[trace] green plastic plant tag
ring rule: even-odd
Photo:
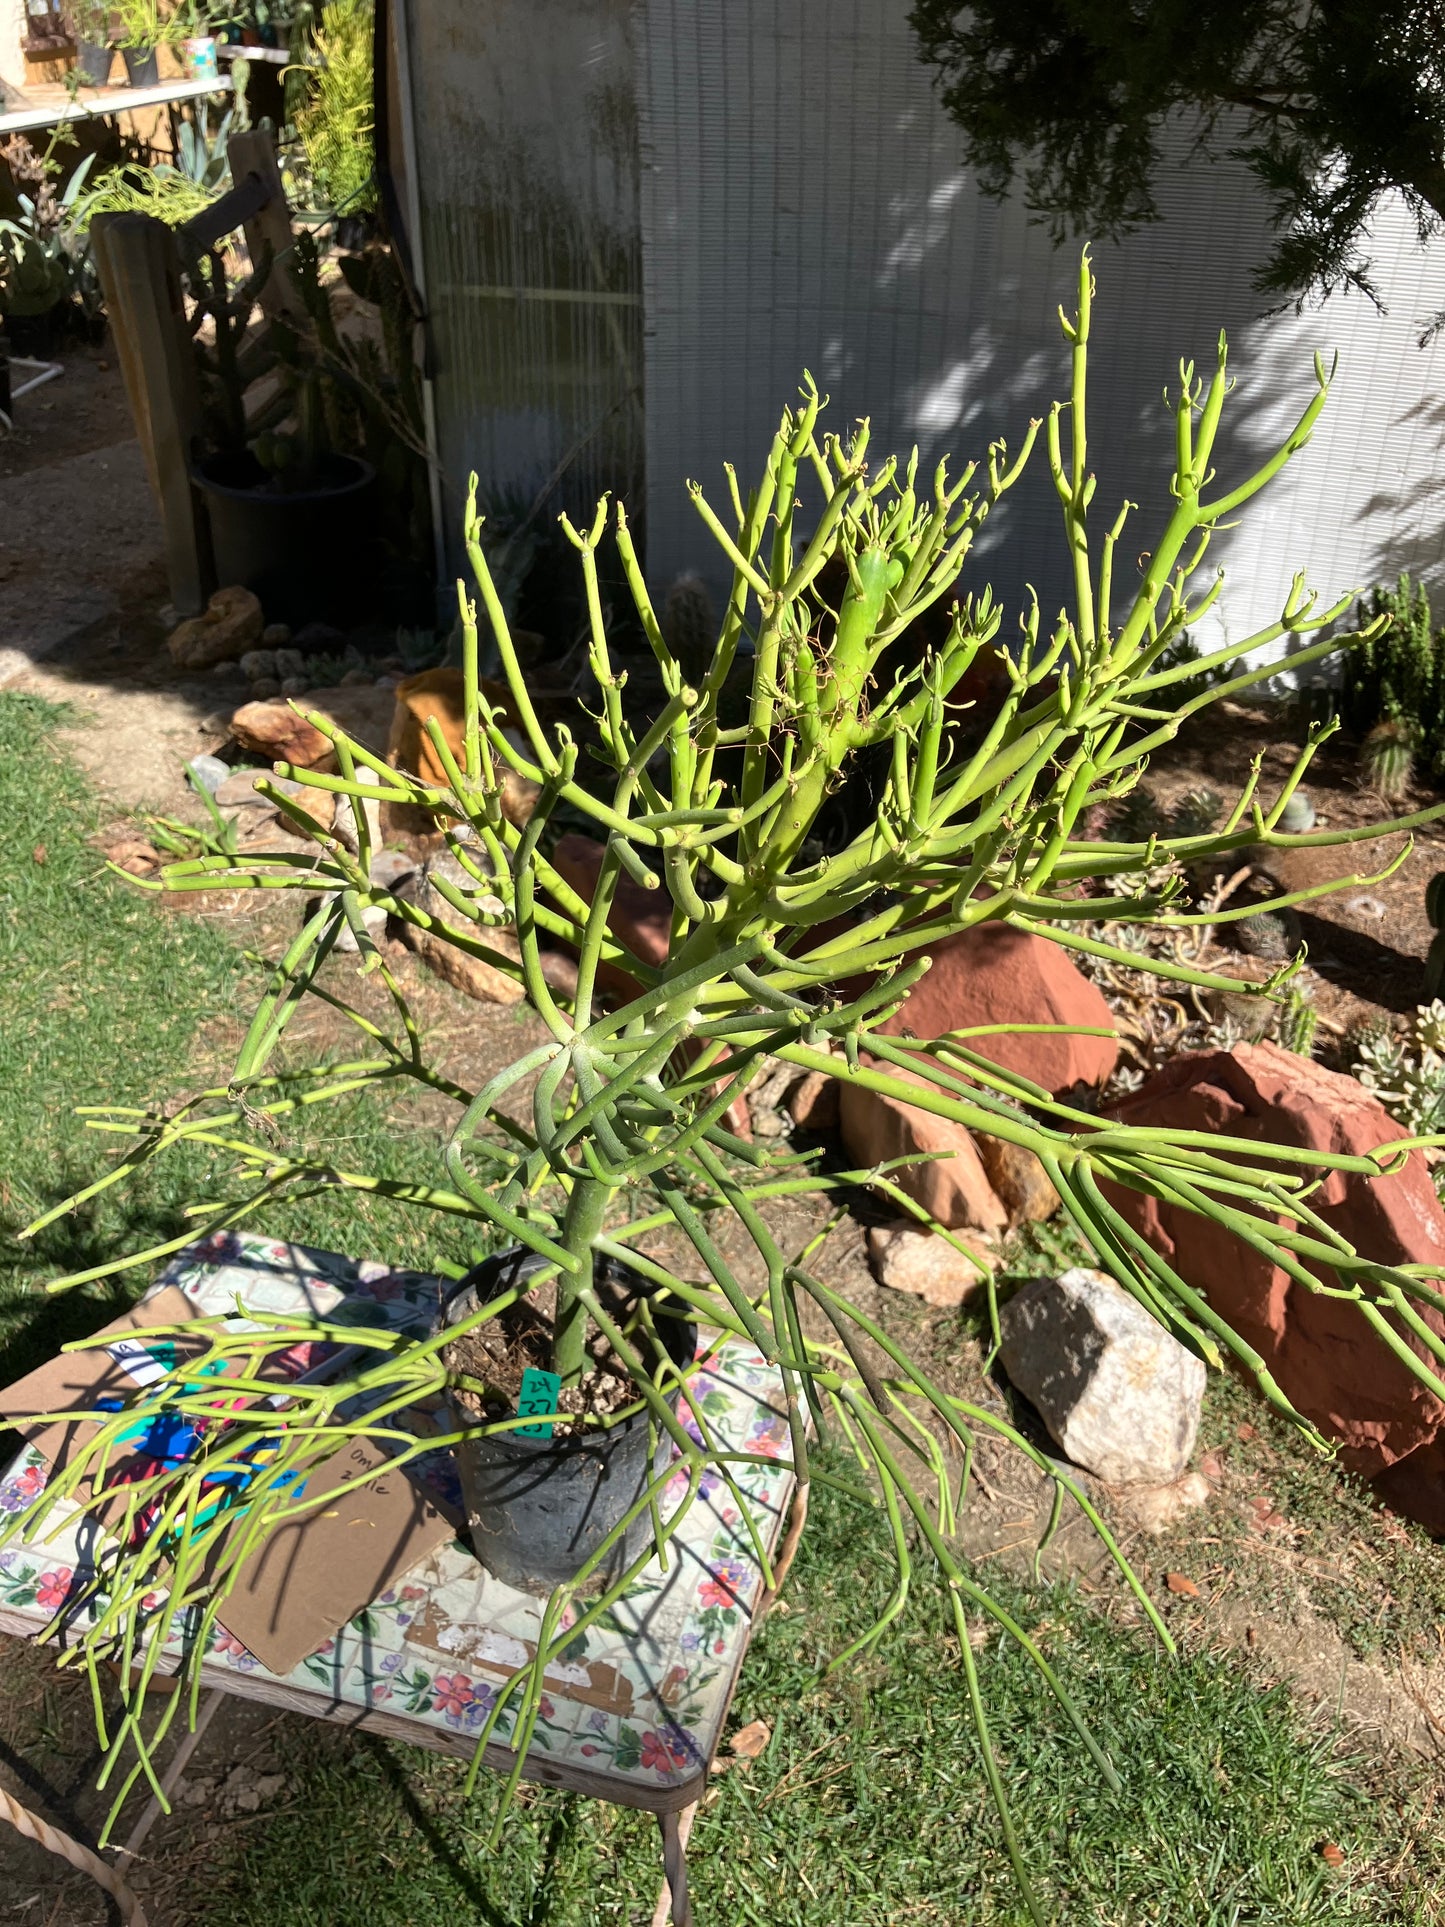
[[[561,1386],[559,1374],[544,1369],[526,1368],[523,1374],[518,1405],[518,1416],[548,1415],[546,1421],[514,1428],[514,1436],[549,1440],[553,1433],[552,1415],[556,1413]]]

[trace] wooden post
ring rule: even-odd
[[[91,227],[92,242],[115,343],[144,458],[161,513],[172,603],[181,616],[200,613],[215,585],[209,526],[189,472],[201,429],[201,411],[195,361],[184,312],[174,234],[163,222],[138,212],[96,215]]]
[[[275,264],[258,297],[263,313],[270,317],[278,315],[299,323],[304,320],[304,311],[289,265],[294,235],[272,134],[260,128],[231,135],[226,146],[233,181],[238,184],[251,175],[257,175],[270,192],[264,206],[244,223],[243,230],[253,266],[269,245]]]

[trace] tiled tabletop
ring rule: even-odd
[[[623,1805],[668,1813],[698,1798],[748,1641],[762,1577],[731,1492],[711,1473],[671,1543],[667,1571],[651,1563],[601,1625],[587,1629],[550,1674],[526,1766],[527,1777],[588,1792]],[[533,1659],[544,1601],[511,1589],[483,1570],[468,1543],[451,1541],[427,1557],[290,1674],[273,1675],[231,1635],[217,1628],[203,1673],[207,1684],[345,1724],[364,1724],[412,1742],[470,1756],[500,1684]],[[346,1299],[368,1301],[368,1321],[423,1335],[432,1329],[443,1288],[435,1278],[245,1234],[221,1233],[180,1253],[153,1287],[179,1286],[202,1315],[234,1313],[237,1305],[279,1312],[329,1314]],[[734,1465],[734,1479],[765,1546],[775,1545],[792,1486],[788,1433],[776,1374],[747,1344],[729,1338],[713,1347],[691,1384],[720,1445],[760,1455],[761,1463]],[[0,1630],[34,1636],[64,1601],[78,1557],[74,1533],[50,1520],[43,1545],[13,1543],[0,1554]],[[0,1513],[22,1511],[44,1487],[47,1462],[28,1445],[0,1474]],[[417,1476],[442,1498],[455,1476],[448,1454],[421,1462]],[[499,1722],[488,1764],[509,1766],[510,1705]],[[680,1471],[662,1509],[675,1504],[687,1481]]]

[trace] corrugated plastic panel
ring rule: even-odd
[[[1071,300],[1077,250],[1056,248],[1019,205],[985,202],[960,161],[958,140],[914,54],[904,7],[885,0],[639,0],[643,164],[649,573],[661,583],[687,568],[718,576],[713,551],[682,489],[689,475],[721,494],[724,459],[753,470],[805,366],[833,396],[835,420],[872,415],[875,451],[919,443],[925,453],[979,454],[996,433],[1016,443],[1026,420],[1063,389],[1065,366],[1054,309]],[[1124,496],[1143,504],[1128,553],[1147,548],[1166,511],[1172,437],[1160,391],[1177,386],[1180,356],[1211,366],[1219,328],[1227,329],[1239,382],[1217,453],[1224,483],[1244,474],[1309,397],[1313,348],[1341,350],[1340,380],[1313,445],[1217,549],[1229,581],[1203,640],[1240,639],[1275,617],[1295,567],[1327,595],[1413,568],[1442,587],[1445,511],[1445,346],[1416,347],[1419,319],[1445,306],[1445,248],[1415,250],[1403,210],[1387,212],[1374,245],[1387,316],[1355,296],[1335,298],[1322,312],[1264,318],[1249,278],[1267,243],[1258,193],[1243,170],[1188,160],[1185,143],[1163,187],[1164,220],[1121,246],[1099,247],[1091,399],[1099,520],[1110,519]],[[1056,505],[1041,461],[991,525],[972,570],[1017,605],[1030,581],[1051,610],[1066,594]]]
[[[641,280],[637,188],[637,120],[629,0],[412,0],[408,24],[421,247],[432,327],[438,448],[443,477],[443,517],[451,566],[457,567],[461,510],[469,470],[478,471],[483,502],[507,520],[521,519],[540,501],[537,520],[590,509],[605,487],[640,496],[642,468]]]

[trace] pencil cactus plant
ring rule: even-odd
[[[177,1145],[201,1143],[230,1158],[243,1182],[205,1217],[217,1229],[323,1184],[391,1198],[399,1208],[465,1218],[543,1262],[470,1316],[477,1328],[544,1283],[555,1282],[554,1364],[564,1387],[584,1369],[584,1339],[599,1328],[634,1377],[635,1410],[674,1447],[688,1484],[678,1512],[660,1510],[661,1474],[639,1496],[664,1547],[710,1469],[732,1481],[739,1459],[715,1441],[682,1367],[651,1366],[597,1291],[598,1260],[625,1260],[701,1323],[749,1338],[777,1369],[789,1418],[798,1507],[780,1553],[756,1545],[769,1590],[781,1585],[818,1471],[814,1434],[844,1439],[867,1474],[855,1495],[886,1510],[899,1569],[894,1600],[849,1652],[878,1640],[920,1565],[939,1575],[986,1774],[1033,1918],[1044,1918],[1018,1858],[965,1613],[989,1613],[1064,1697],[1045,1659],[972,1570],[951,1534],[979,1433],[1001,1433],[1104,1531],[1084,1492],[996,1415],[956,1397],[773,1229],[773,1200],[874,1184],[919,1216],[885,1168],[823,1174],[810,1159],[744,1143],[727,1128],[728,1109],[769,1058],[852,1082],[1024,1147],[1037,1155],[1098,1260],[1179,1340],[1216,1367],[1229,1355],[1308,1434],[1257,1352],[1139,1236],[1114,1201],[1119,1187],[1166,1198],[1233,1232],[1300,1283],[1354,1302],[1361,1326],[1445,1398],[1445,1343],[1422,1313],[1441,1301],[1413,1271],[1377,1265],[1325,1226],[1305,1201],[1323,1166],[1375,1175],[1393,1161],[1123,1126],[1071,1107],[982,1055],[978,1035],[881,1036],[876,1026],[928,967],[929,946],[989,919],[1183,982],[1238,993],[1238,981],[1092,935],[1101,920],[1181,926],[1282,909],[1317,889],[1232,912],[1191,908],[1185,871],[1250,848],[1353,842],[1376,829],[1285,837],[1278,824],[1327,727],[1315,730],[1273,805],[1258,802],[1258,767],[1217,827],[1127,841],[1081,835],[1085,811],[1104,819],[1184,719],[1270,673],[1248,660],[1273,639],[1297,638],[1297,665],[1339,649],[1325,633],[1347,605],[1320,609],[1296,577],[1276,623],[1198,663],[1164,657],[1219,592],[1193,587],[1211,541],[1306,443],[1327,397],[1326,371],[1289,435],[1253,475],[1216,484],[1212,463],[1227,387],[1225,343],[1206,379],[1185,366],[1175,401],[1173,504],[1130,588],[1117,565],[1127,508],[1095,540],[1085,404],[1093,286],[1086,258],[1065,334],[1073,360],[1070,398],[958,475],[871,455],[867,425],[829,435],[812,383],[782,419],[756,487],[691,497],[732,578],[709,659],[686,677],[657,620],[624,508],[604,502],[586,527],[564,523],[584,582],[599,713],[551,728],[535,712],[470,507],[465,532],[478,595],[461,594],[466,729],[460,756],[429,726],[443,785],[392,767],[317,714],[338,771],[286,770],[308,788],[431,811],[468,883],[434,882],[447,911],[435,917],[372,881],[365,811],[348,849],[290,793],[270,792],[315,855],[206,856],[167,867],[165,888],[298,890],[322,901],[274,972],[229,1081],[173,1110],[94,1112],[92,1123],[131,1140],[108,1185]],[[233,1399],[197,1461],[127,1489],[128,1522],[155,1508],[150,1533],[119,1532],[96,1577],[96,1626],[70,1650],[72,1664],[143,1650],[147,1615],[186,1605],[212,1625],[239,1564],[277,1523],[305,1511],[298,1480],[348,1430],[387,1440],[400,1459],[419,1449],[401,1417],[420,1397],[458,1389],[442,1355],[458,1327],[424,1341],[363,1333],[371,1362],[340,1386],[297,1384],[284,1408]],[[375,906],[519,977],[548,1036],[474,1091],[437,1072],[363,912]],[[435,1185],[396,1184],[331,1157],[288,1154],[278,1129],[349,1091],[411,1079],[456,1106]],[[1061,508],[1073,597],[1052,622],[1032,603],[1004,648],[1003,612],[987,590],[957,593],[975,535],[1041,439]],[[328,1329],[271,1318],[260,1334],[209,1329],[198,1352],[103,1422],[83,1459],[93,1470],[140,1408],[215,1417],[217,1362],[254,1389],[261,1352]],[[519,1776],[547,1665],[640,1571],[641,1559],[591,1593],[601,1560],[552,1594],[534,1660],[499,1693],[479,1745],[507,1710]],[[617,664],[598,572],[612,544],[662,687],[650,714],[636,714]],[[365,1043],[357,1061],[277,1070],[272,1056],[309,992],[352,1014]],[[672,908],[666,960],[649,965],[615,938],[608,917],[622,878],[656,890]],[[394,1037],[317,976],[345,930],[396,1001]],[[561,808],[592,824],[606,851],[589,901],[548,861],[544,829]],[[880,775],[865,828],[827,854],[811,835],[830,792],[866,758]],[[206,1457],[249,1466],[244,1504],[207,1515],[201,1499]],[[711,1231],[724,1212],[743,1226],[764,1283],[748,1290]],[[991,650],[1004,688],[991,715],[959,704],[960,679]],[[141,1694],[125,1686],[125,1718],[109,1737],[139,1748],[128,1775],[152,1774]],[[543,939],[571,943],[579,959],[573,995],[552,990],[540,962]],[[508,713],[488,701],[478,674],[481,624],[501,657]],[[520,829],[501,808],[508,771],[539,786],[536,810]],[[681,1234],[697,1263],[668,1266],[639,1247],[661,1227]],[[161,1256],[180,1241],[56,1281],[58,1290]],[[632,976],[636,993],[607,1008],[598,975],[610,963]],[[920,616],[948,607],[934,646],[915,647]],[[739,722],[720,711],[741,676],[748,696]],[[1281,998],[1296,964],[1284,962],[1259,994]],[[526,1124],[502,1102],[532,1080]],[[33,1533],[51,1493],[8,1529]],[[1068,1707],[1111,1785],[1115,1768]],[[503,1433],[511,1416],[451,1436]]]

